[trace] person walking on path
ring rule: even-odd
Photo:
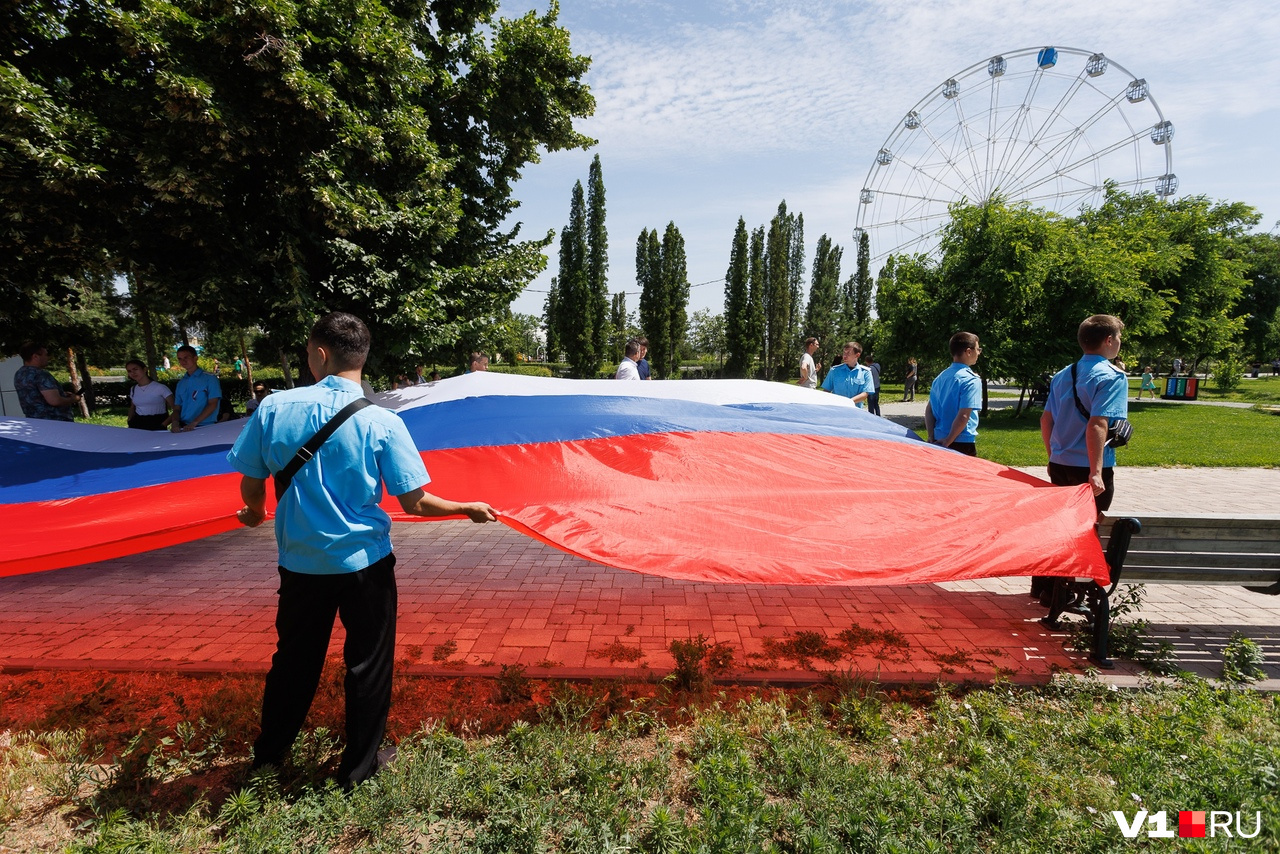
[[[913,402],[916,387],[918,379],[918,367],[916,359],[913,357],[908,359],[904,381],[904,395],[901,402]]]
[[[977,429],[982,399],[982,380],[972,369],[982,352],[978,336],[967,332],[957,332],[950,338],[949,349],[954,362],[933,381],[925,411],[926,434],[930,442],[970,456],[977,456],[976,447]]]
[[[809,336],[804,343],[804,352],[801,357],[800,364],[800,370],[799,385],[804,388],[817,389],[817,373],[815,361],[813,355],[819,347],[818,339]]]
[[[200,427],[217,423],[222,394],[220,383],[216,375],[207,373],[199,367],[196,350],[187,344],[177,349],[177,360],[187,374],[178,381],[174,397],[176,411],[170,422],[171,432],[188,432]]]
[[[844,344],[842,349],[843,359],[842,363],[835,365],[828,373],[821,386],[823,390],[849,398],[860,408],[865,408],[865,401],[874,389],[871,373],[866,367],[858,364],[862,351],[861,345],[854,340]]]
[[[1142,374],[1139,393],[1137,400],[1141,400],[1144,391],[1150,391],[1152,400],[1156,399],[1156,393],[1157,389],[1154,381],[1153,366],[1146,366]]]
[[[55,378],[46,370],[49,360],[47,348],[43,345],[28,343],[19,347],[19,354],[24,364],[14,373],[14,385],[23,414],[27,418],[70,422],[74,420],[71,407],[80,401],[80,395],[65,393]]]
[[[335,617],[340,618],[347,634],[344,650],[345,668],[346,744],[338,772],[338,783],[347,790],[376,773],[391,700],[397,599],[389,516],[379,507],[384,482],[406,513],[422,516],[465,516],[478,523],[497,520],[488,503],[450,501],[423,491],[430,478],[402,419],[374,404],[351,410],[352,403],[363,401],[360,378],[371,340],[366,324],[348,313],[331,313],[314,324],[307,346],[308,364],[317,384],[265,396],[226,458],[241,475],[241,491],[245,504],[237,515],[242,524],[255,528],[265,520],[266,481],[274,475],[278,495],[275,526],[280,580],[276,620],[277,644],[264,689],[261,733],[253,745],[253,769],[281,763],[297,737],[316,692]],[[288,480],[281,473],[303,447],[340,411],[348,417]]]

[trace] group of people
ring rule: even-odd
[[[628,339],[624,346],[624,356],[615,373],[615,379],[624,380],[652,380],[650,367],[646,358],[648,347],[647,337],[641,337]]]
[[[1108,430],[1114,421],[1127,418],[1128,382],[1125,371],[1113,363],[1118,357],[1124,323],[1112,315],[1095,315],[1086,319],[1078,329],[1077,340],[1083,354],[1078,362],[1059,371],[1052,378],[1041,424],[1042,439],[1049,459],[1050,481],[1057,485],[1090,484],[1100,513],[1111,505],[1115,451],[1107,442]],[[925,410],[925,430],[929,442],[976,457],[979,414],[982,404],[982,379],[973,369],[983,351],[977,334],[961,331],[953,335],[948,344],[953,363],[932,382]],[[879,392],[878,371],[858,363],[863,350],[856,340],[843,344],[841,363],[830,369],[820,388],[848,398],[871,411]],[[814,354],[820,342],[809,337],[800,364],[800,386],[817,388]],[[909,361],[903,400],[913,399],[918,372],[915,358]],[[1150,366],[1144,371],[1142,390],[1155,390]]]
[[[224,404],[221,384],[216,374],[204,371],[199,365],[196,350],[187,344],[176,350],[177,361],[185,372],[172,391],[163,383],[153,379],[143,362],[135,358],[125,362],[126,374],[133,383],[128,392],[129,404],[127,423],[129,428],[153,431],[189,432],[233,417]],[[15,374],[14,383],[21,408],[26,418],[65,421],[73,421],[72,407],[82,399],[79,393],[65,391],[47,369],[49,359],[47,346],[28,342],[18,352],[24,363]],[[271,390],[259,381],[253,388],[253,395],[246,403],[246,414],[251,414]]]

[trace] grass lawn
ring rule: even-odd
[[[1243,378],[1237,387],[1231,390],[1220,390],[1215,387],[1212,379],[1201,376],[1197,395],[1199,400],[1244,402],[1266,404],[1280,404],[1280,377],[1264,375],[1256,379]],[[1140,377],[1129,377],[1130,397],[1135,399],[1141,386]],[[1156,377],[1158,391],[1163,389],[1165,377]]]
[[[1280,416],[1258,410],[1184,404],[1138,402],[1130,401],[1129,408],[1134,434],[1129,445],[1117,451],[1117,464],[1123,466],[1174,466],[1273,467],[1280,464]],[[1039,427],[1040,410],[1035,409],[1016,419],[1011,409],[992,411],[980,420],[978,445],[979,456],[1011,466],[1044,465],[1046,458]]]
[[[153,724],[115,755],[104,754],[76,726],[91,726],[104,711],[66,697],[55,716],[68,728],[4,736],[0,754],[0,850],[42,851],[643,852],[998,852],[1147,850],[1149,843],[1124,839],[1111,812],[1166,811],[1175,830],[1179,808],[1241,811],[1243,833],[1252,835],[1261,812],[1261,833],[1247,840],[1157,840],[1151,849],[1277,851],[1280,805],[1280,697],[1195,680],[1122,692],[1089,680],[1065,680],[1032,690],[1001,685],[965,693],[943,687],[886,694],[873,683],[848,678],[801,692],[765,689],[746,697],[651,690],[638,696],[624,684],[531,686],[541,702],[495,690],[492,704],[520,707],[523,718],[490,735],[431,721],[400,740],[396,764],[346,796],[324,780],[336,765],[335,739],[323,729],[306,733],[281,771],[249,775],[244,732],[216,732],[208,724]],[[182,679],[176,678],[168,693],[182,695]]]

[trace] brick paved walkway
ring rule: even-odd
[[[603,567],[561,553],[499,525],[478,526],[467,522],[422,522],[395,525],[400,592],[398,653],[411,673],[493,674],[504,664],[523,664],[531,676],[598,677],[663,673],[672,668],[669,643],[699,635],[732,646],[739,677],[772,681],[811,680],[818,675],[790,654],[775,654],[778,642],[835,637],[847,629],[897,630],[910,643],[903,653],[869,644],[833,665],[812,660],[818,672],[836,667],[888,681],[988,678],[1001,671],[1017,681],[1045,681],[1056,667],[1079,671],[1086,662],[1036,621],[1045,613],[1028,598],[1025,578],[907,587],[855,588],[721,585],[672,581]],[[274,543],[269,526],[97,564],[0,580],[0,667],[167,669],[189,671],[266,670],[274,645]],[[1216,676],[1221,646],[1232,631],[1241,630],[1263,644],[1271,662],[1280,662],[1280,600],[1234,588],[1151,587],[1143,616],[1176,642],[1182,663]],[[1156,510],[1194,494],[1214,496],[1226,512],[1261,512],[1256,504],[1280,494],[1280,470],[1130,469],[1117,471],[1120,494],[1116,509]],[[1280,666],[1268,664],[1269,676],[1280,677]],[[340,627],[330,652],[340,650]]]

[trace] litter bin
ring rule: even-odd
[[[1171,376],[1166,378],[1164,392],[1160,397],[1165,400],[1196,400],[1198,392],[1198,378],[1193,376]]]

